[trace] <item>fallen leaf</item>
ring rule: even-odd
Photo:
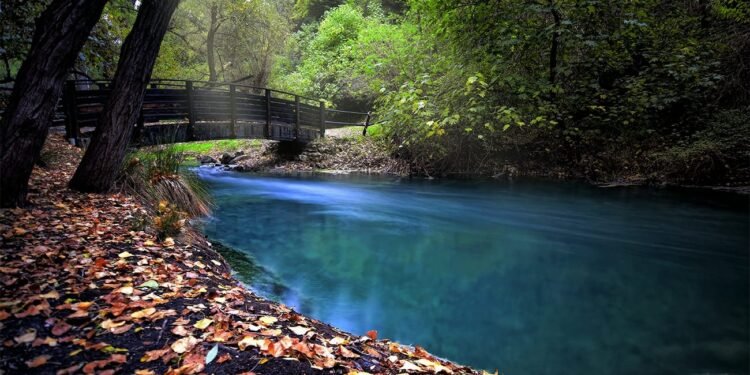
[[[245,350],[246,347],[251,346],[257,347],[261,347],[263,340],[259,340],[257,339],[253,336],[245,336],[238,342],[238,346],[241,350]]]
[[[100,324],[103,329],[107,329],[119,327],[124,325],[126,321],[123,321],[115,322],[110,319],[107,319]]]
[[[180,325],[176,326],[170,331],[174,334],[180,336],[186,336],[190,333],[184,326]]]
[[[24,334],[14,338],[14,340],[18,343],[28,343],[33,342],[36,338],[36,330],[32,329],[30,329]]]
[[[79,364],[74,365],[57,371],[56,375],[71,375],[76,373],[82,366],[83,368],[83,363],[79,363]]]
[[[343,357],[348,358],[359,358],[359,355],[346,348],[345,346],[339,346],[339,352]]]
[[[377,330],[369,330],[371,331],[367,331],[366,336],[373,340],[377,340],[378,333]]]
[[[159,287],[159,285],[157,281],[153,280],[149,280],[139,285],[139,287],[154,289],[160,288]]]
[[[133,287],[131,286],[124,286],[126,287],[121,287],[118,291],[122,294],[124,294],[129,295],[133,293]]]
[[[147,351],[144,355],[140,360],[142,362],[148,362],[159,359],[165,355],[170,352],[170,349],[159,349],[155,350]]]
[[[49,355],[40,355],[35,357],[31,360],[25,362],[28,367],[31,368],[35,368],[43,365],[47,363],[47,361],[52,357]]]
[[[110,332],[114,334],[121,334],[126,332],[130,330],[133,326],[133,324],[129,324],[118,327],[115,327],[110,329]]]
[[[123,252],[118,254],[118,257],[125,259],[133,256],[134,255],[128,252],[129,251],[125,251]]]
[[[216,344],[206,355],[205,360],[205,364],[209,364],[210,363],[215,359],[218,354],[218,344]]]
[[[191,350],[196,346],[199,341],[198,339],[192,336],[188,336],[183,338],[176,341],[170,346],[173,351],[180,354],[187,352]]]
[[[263,316],[259,318],[260,323],[267,326],[271,325],[278,321],[279,320],[275,317],[271,316]]]
[[[198,321],[194,324],[194,327],[202,330],[206,329],[209,325],[213,323],[213,320],[205,318]]]
[[[298,326],[292,326],[294,327],[289,327],[289,328],[293,333],[297,335],[302,336],[309,331],[310,331],[310,328],[306,327]]]
[[[423,370],[422,369],[411,362],[410,361],[402,360],[402,364],[400,368],[398,369],[401,371],[414,371],[423,372]]]
[[[69,331],[72,327],[72,326],[62,321],[59,321],[53,326],[51,330],[52,334],[56,336],[60,336],[64,334]]]
[[[156,309],[152,307],[151,307],[131,313],[131,317],[135,319],[139,319],[147,317],[155,313]]]
[[[348,342],[348,340],[338,336],[337,336],[328,341],[331,346],[332,345],[339,345],[344,344]]]

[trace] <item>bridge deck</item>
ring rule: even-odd
[[[370,121],[370,113],[326,109],[324,102],[291,93],[275,90],[235,84],[210,82],[167,80],[152,80],[146,92],[138,123],[134,125],[134,140],[141,144],[149,144],[236,138],[260,138],[302,142],[306,142],[325,135],[325,129],[347,126],[365,126],[365,133]],[[98,119],[110,92],[111,81],[67,81],[62,100],[67,138],[77,141],[82,137],[81,127],[96,127]]]

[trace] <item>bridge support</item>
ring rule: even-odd
[[[271,134],[271,119],[272,121],[271,112],[271,89],[265,89],[266,116],[266,124],[263,132],[264,138],[270,138]]]
[[[366,136],[367,132],[367,129],[370,125],[371,116],[371,112],[368,112],[367,115],[363,130],[362,135],[365,136]]]
[[[65,84],[63,98],[63,104],[65,115],[65,122],[66,138],[72,145],[78,145],[78,141],[80,136],[80,131],[77,119],[76,92],[76,81],[67,81]]]
[[[188,125],[186,131],[186,141],[194,141],[194,131],[196,119],[195,112],[195,107],[194,88],[193,81],[186,81],[185,83],[187,96],[188,116]]]
[[[294,135],[294,139],[297,140],[299,139],[300,131],[300,120],[301,116],[300,109],[300,97],[297,95],[295,95],[295,116]]]
[[[236,86],[232,84],[229,86],[230,90],[229,92],[230,98],[230,133],[232,139],[237,138],[236,131],[237,116],[236,107]]]
[[[326,110],[325,101],[321,100],[319,106],[320,106],[320,110],[319,117],[320,117],[319,128],[320,137],[324,137],[325,136],[325,132],[326,126],[325,128],[326,116]]]

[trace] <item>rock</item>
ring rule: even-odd
[[[252,156],[250,155],[246,155],[242,154],[237,156],[230,161],[229,164],[237,164],[243,161],[247,160],[252,159]]]
[[[197,161],[201,163],[199,164],[213,164],[217,163],[216,159],[212,158],[213,157],[206,155],[202,155],[204,156],[200,156],[196,157]]]
[[[245,152],[243,151],[239,151],[235,152],[234,156],[237,157],[244,155],[245,155]]]
[[[230,164],[232,160],[234,157],[231,155],[227,153],[224,153],[220,158],[221,165],[222,164],[226,164],[224,165]]]

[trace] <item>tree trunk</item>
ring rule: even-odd
[[[209,82],[215,82],[218,78],[216,69],[215,56],[215,36],[218,29],[218,7],[216,4],[212,4],[210,10],[210,23],[207,36],[207,41],[206,45],[207,49],[207,62],[209,69]]]
[[[106,0],[54,0],[41,15],[37,21],[31,48],[18,73],[5,115],[0,126],[0,207],[12,207],[25,204],[29,178],[47,135],[48,129],[68,71],[72,68],[78,55],[90,32],[101,16]]]
[[[111,188],[120,171],[134,126],[139,116],[148,82],[159,51],[161,42],[166,32],[172,15],[180,0],[144,0],[142,4],[132,30],[123,44],[117,70],[112,83],[112,91],[99,120],[90,144],[70,184],[71,188],[81,191],[92,192],[106,192]]]

